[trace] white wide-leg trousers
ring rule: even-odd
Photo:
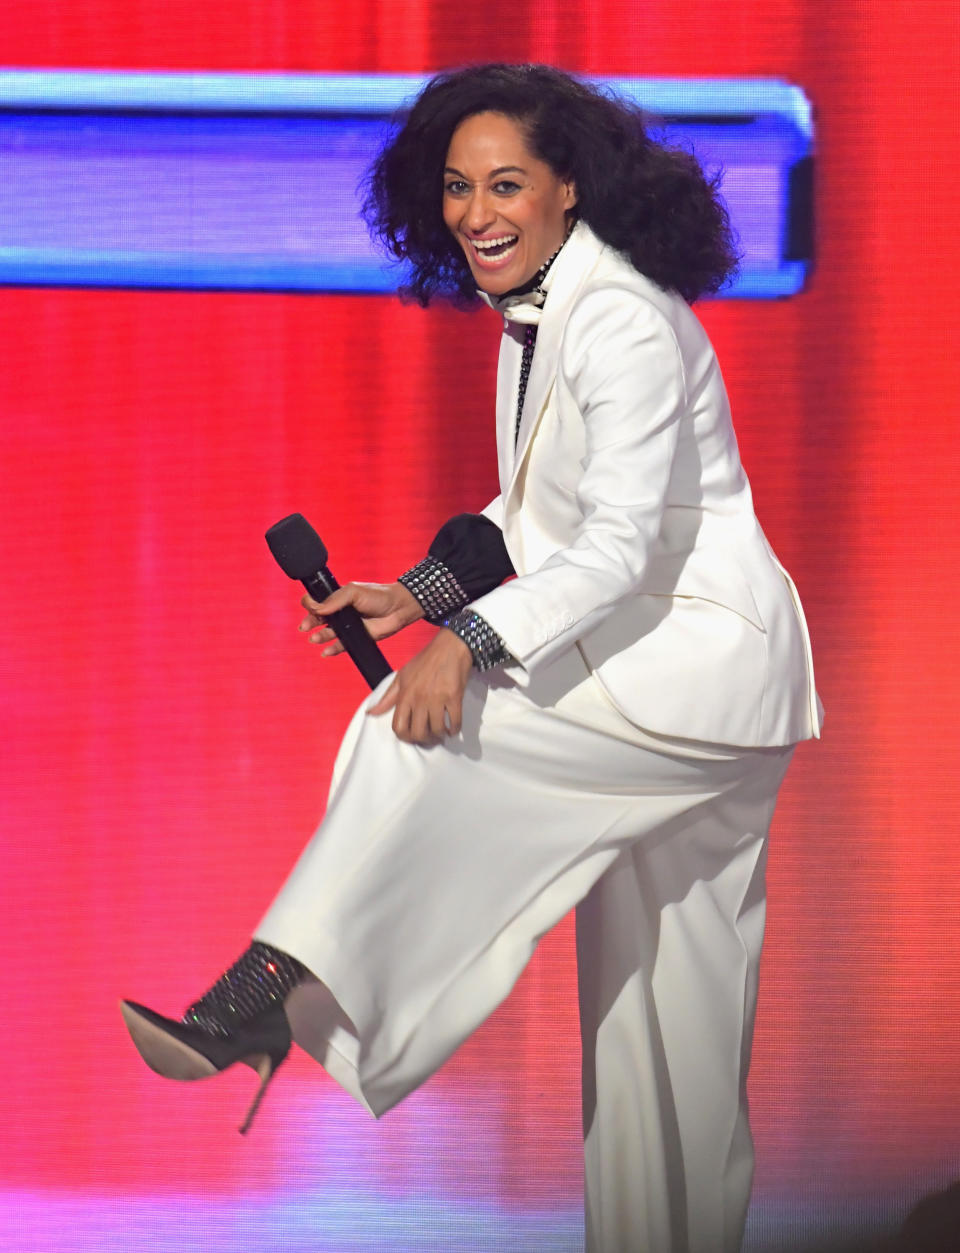
[[[393,735],[389,716],[369,718],[362,704],[341,746],[326,815],[255,934],[299,959],[321,982],[301,987],[288,1004],[295,1037],[343,1087],[378,1117],[429,1077],[508,994],[542,935],[576,905],[582,1037],[587,1253],[735,1253],[741,1242],[753,1165],[745,1092],[764,916],[764,867],[767,830],[792,748],[743,749],[656,737],[634,727],[615,710],[574,649],[521,689],[504,678],[470,678],[460,736],[428,749],[404,744]]]

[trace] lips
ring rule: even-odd
[[[506,234],[482,239],[469,239],[468,242],[478,266],[483,269],[498,269],[511,258],[519,242],[519,237],[514,234]]]

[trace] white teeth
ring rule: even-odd
[[[485,240],[471,240],[472,245],[477,249],[484,250],[504,245],[505,244],[517,242],[518,237],[513,235],[509,235],[500,238]]]

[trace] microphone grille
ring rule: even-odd
[[[302,581],[317,573],[327,562],[328,553],[318,534],[303,515],[296,513],[283,518],[268,529],[265,535],[266,541],[276,561],[290,578]]]

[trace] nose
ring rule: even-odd
[[[492,203],[489,192],[484,187],[474,187],[471,191],[463,216],[463,221],[466,228],[474,234],[481,234],[492,225],[496,217],[496,210]]]

